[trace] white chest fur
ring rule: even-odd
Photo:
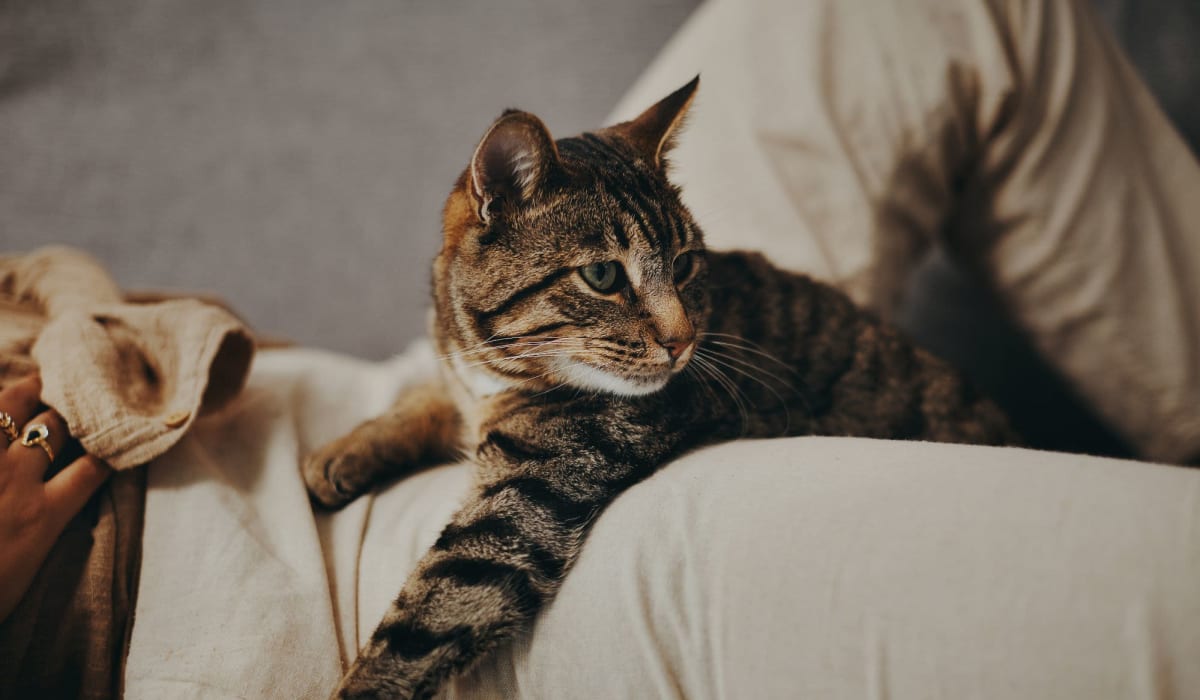
[[[481,439],[481,426],[488,412],[491,398],[511,388],[510,382],[466,361],[456,355],[451,358],[449,364],[444,366],[451,395],[463,422],[463,444],[472,446]]]

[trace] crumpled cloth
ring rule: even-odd
[[[195,299],[180,299],[143,303],[127,302],[116,284],[99,263],[81,250],[58,246],[42,248],[26,255],[0,257],[0,386],[38,370],[42,373],[42,401],[62,415],[84,449],[120,470],[142,465],[165,452],[185,434],[197,416],[217,411],[239,393],[244,384],[254,352],[254,339],[245,325],[228,311]]]

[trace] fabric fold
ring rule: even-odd
[[[143,464],[166,452],[183,437],[197,416],[218,411],[243,389],[255,349],[254,337],[242,322],[223,308],[189,298],[133,304],[124,300],[116,284],[98,262],[81,251],[55,245],[22,256],[0,257],[0,385],[36,369],[42,376],[44,402],[62,415],[85,450],[120,470]]]

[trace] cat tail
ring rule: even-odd
[[[573,498],[548,480],[533,476],[513,476],[485,487],[459,511],[421,561],[335,693],[336,698],[431,698],[445,678],[465,670],[503,641],[528,629],[541,609],[550,602],[575,559],[587,528],[614,493],[598,500]]]

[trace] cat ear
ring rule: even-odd
[[[664,168],[664,156],[673,146],[688,109],[694,98],[699,82],[699,74],[695,78],[648,109],[634,120],[616,125],[611,128],[634,146],[653,167]]]
[[[509,109],[491,125],[476,148],[469,170],[471,191],[475,199],[480,219],[485,222],[490,218],[489,204],[498,199],[508,199],[520,202],[529,201],[536,195],[558,163],[558,154],[554,141],[543,123],[533,114]]]

